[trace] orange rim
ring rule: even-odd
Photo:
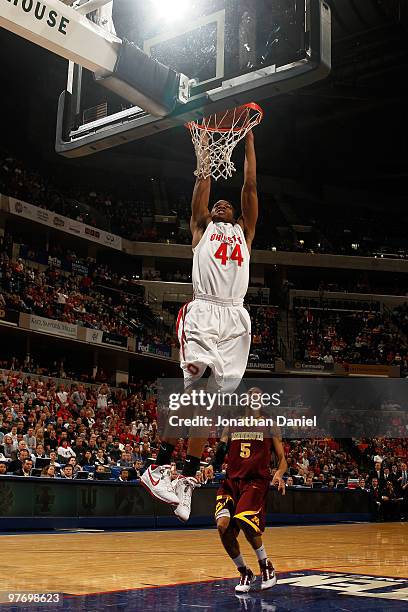
[[[209,132],[218,132],[222,133],[229,132],[240,132],[244,130],[248,126],[239,127],[235,128],[233,127],[229,128],[225,128],[209,127],[201,124],[196,121],[192,121],[185,124],[185,127],[189,129],[194,126],[198,129],[205,130]],[[263,109],[255,102],[251,102],[240,106],[259,112],[259,116],[258,117],[255,125],[257,125],[262,121],[264,113]],[[231,111],[235,109],[231,109]]]

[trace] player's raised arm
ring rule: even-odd
[[[241,195],[241,203],[242,215],[239,222],[244,231],[248,247],[250,250],[255,233],[256,225],[258,217],[257,173],[256,166],[256,157],[254,140],[254,136],[251,129],[246,136],[245,145],[244,183]]]
[[[210,219],[209,206],[209,202],[211,186],[211,178],[209,177],[205,179],[197,178],[196,181],[192,198],[192,211],[190,223],[190,227],[193,237],[193,248],[198,243]]]
[[[202,166],[209,163],[209,156],[207,151],[208,143],[208,136],[203,134],[200,141],[200,150],[197,154],[197,170],[196,174],[198,174],[195,185],[192,198],[192,213],[190,223],[190,227],[193,237],[192,244],[193,248],[198,244],[211,218],[209,210],[209,203],[211,187],[211,177],[201,178],[200,173]]]

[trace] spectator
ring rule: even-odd
[[[382,486],[384,487],[386,486],[388,482],[393,482],[393,478],[391,474],[390,470],[388,467],[384,467],[383,472]]]
[[[70,457],[68,460],[67,465],[71,465],[73,469],[73,470],[74,478],[78,472],[81,471],[81,467],[78,463],[76,458],[74,457]]]
[[[100,465],[97,465],[95,470],[94,477],[95,480],[105,480],[107,472],[104,466],[99,464]]]
[[[74,445],[71,447],[75,454],[76,458],[80,461],[86,451],[86,446],[83,439],[79,437],[77,437]]]
[[[23,464],[25,460],[30,458],[30,456],[28,450],[23,448],[23,449],[14,454],[15,458],[10,461],[8,465],[8,472],[14,473],[15,472],[22,470]]]
[[[376,478],[378,481],[380,485],[382,485],[383,479],[383,475],[382,466],[381,462],[377,461],[378,462],[375,462],[374,470],[370,472],[369,476],[371,477],[369,478]]]
[[[65,385],[61,383],[59,390],[56,395],[56,398],[60,409],[66,409],[68,406],[68,394],[66,390],[65,389]]]
[[[78,386],[73,392],[71,396],[72,403],[76,406],[78,413],[79,413],[81,409],[82,409],[86,402],[86,393],[85,393],[83,385],[78,385]]]
[[[382,513],[382,497],[379,485],[379,480],[374,476],[371,480],[371,485],[369,489],[369,492],[372,499],[373,505],[373,509],[375,516],[376,520],[383,520]]]
[[[6,458],[11,458],[13,454],[16,450],[17,448],[17,444],[13,440],[11,435],[5,434],[3,441],[3,453]]]
[[[106,410],[108,405],[108,400],[110,393],[109,388],[105,383],[100,386],[100,387],[98,391],[97,398],[97,408]]]
[[[118,479],[119,482],[128,482],[130,478],[129,475],[129,470],[126,468],[122,468],[120,471]]]
[[[61,464],[56,460],[58,459],[57,454],[55,451],[50,451],[49,453],[50,465],[53,465],[56,469],[57,471],[60,467],[61,469]]]
[[[137,479],[140,479],[143,471],[143,462],[140,460],[135,460],[132,467],[129,478],[133,480]]]
[[[74,477],[74,473],[72,465],[66,464],[62,469],[60,473],[60,477],[62,478],[69,479],[73,479]]]
[[[38,458],[46,458],[46,455],[45,450],[43,444],[37,444],[32,454],[34,459],[34,461]]]
[[[22,467],[12,473],[16,476],[22,476],[27,477],[31,476],[31,474],[33,466],[33,462],[31,458],[25,458],[22,463]]]
[[[41,472],[41,477],[54,478],[56,477],[56,469],[54,465],[48,465],[43,468]]]
[[[50,429],[52,430],[48,433],[44,435],[44,440],[46,448],[48,452],[55,451],[58,449],[58,442],[56,432],[54,429]]]
[[[87,466],[93,465],[93,459],[94,455],[93,454],[90,450],[86,450],[84,454],[81,458],[79,462],[79,463],[82,467]]]
[[[132,458],[130,453],[126,451],[123,451],[121,455],[120,462],[119,460],[118,465],[122,467],[131,468],[132,466]]]
[[[111,461],[117,463],[121,459],[122,453],[124,447],[120,443],[119,439],[116,438],[113,443],[112,447],[109,451],[109,456],[110,454]]]
[[[391,473],[390,478],[393,484],[394,488],[394,490],[398,491],[399,487],[398,478],[399,474],[398,473],[398,466],[395,464],[394,463],[391,467]]]
[[[364,492],[367,493],[366,482],[364,478],[360,478],[359,481],[357,488],[356,486],[356,491]]]
[[[402,498],[402,516],[403,520],[407,520],[408,514],[408,474],[407,465],[404,461],[401,466],[401,476],[398,478],[399,494]]]
[[[84,415],[83,421],[88,429],[91,429],[92,427],[95,423],[94,413],[92,409],[93,408],[88,407],[85,412],[85,417]],[[96,449],[96,444],[95,446],[95,451]]]
[[[35,450],[37,442],[34,433],[34,429],[33,427],[29,427],[27,432],[28,433],[23,436],[23,440],[24,440],[26,444],[28,449],[32,452]]]
[[[397,497],[391,480],[386,480],[384,489],[383,493],[381,497],[383,510],[383,516],[384,520],[395,520],[400,518],[401,512],[401,503],[402,499]]]
[[[67,460],[71,457],[76,457],[76,454],[71,447],[69,447],[67,439],[63,440],[61,446],[58,447],[58,459],[63,463],[67,462]]]
[[[99,448],[97,451],[96,455],[93,459],[93,464],[96,466],[100,465],[102,466],[106,466],[109,464],[109,460],[107,456],[105,454],[103,449]]]

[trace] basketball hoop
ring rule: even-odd
[[[185,125],[190,131],[197,158],[197,169],[194,174],[198,177],[204,179],[212,176],[215,180],[231,177],[236,170],[235,166],[231,159],[233,151],[239,141],[245,137],[248,132],[262,121],[263,115],[263,109],[257,104],[252,102],[224,112],[214,114],[199,121],[193,121]]]

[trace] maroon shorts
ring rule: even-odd
[[[240,520],[249,525],[257,533],[263,533],[265,526],[265,509],[267,496],[270,484],[269,480],[263,479],[241,480],[243,479],[230,479],[226,478],[221,484],[217,492],[215,516],[216,520],[220,515],[228,516],[228,512],[233,522],[233,526],[239,531],[240,527]]]

